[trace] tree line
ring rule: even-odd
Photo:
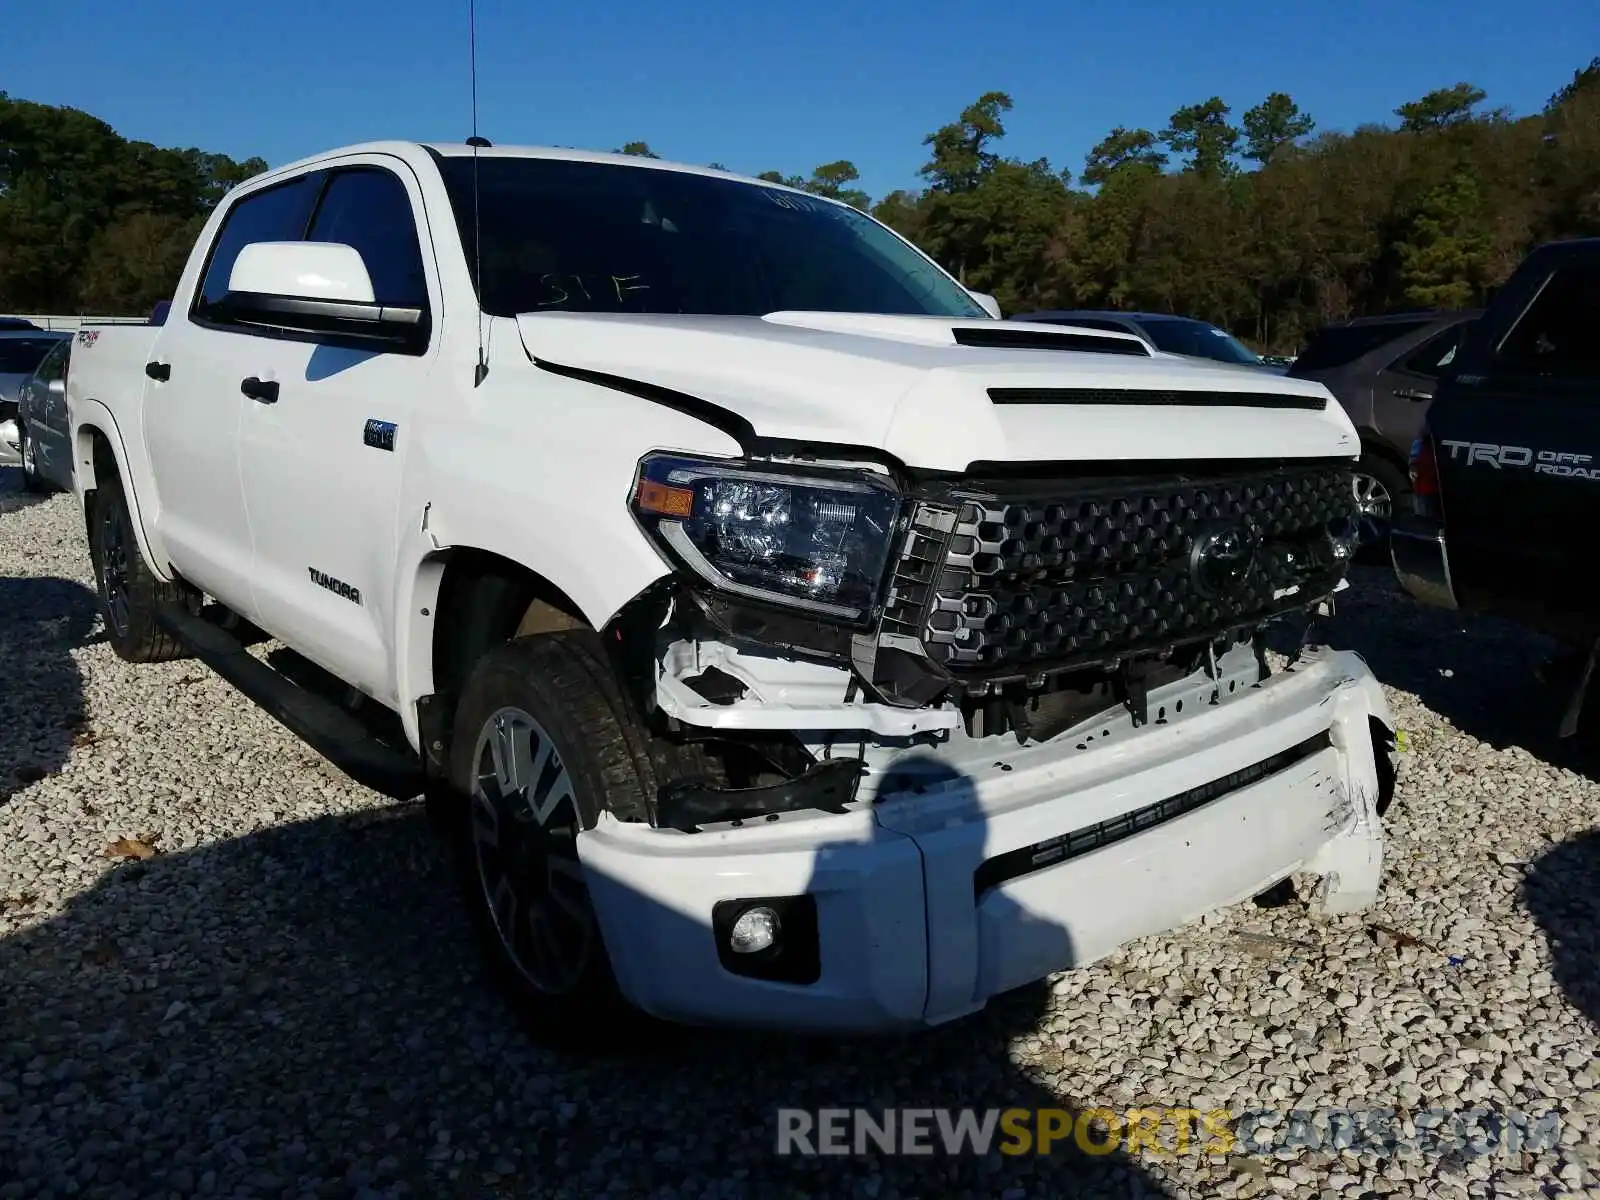
[[[1220,324],[1264,351],[1294,352],[1313,328],[1326,321],[1409,308],[1458,308],[1479,305],[1533,245],[1550,239],[1600,234],[1600,57],[1555,92],[1539,114],[1517,118],[1504,109],[1485,107],[1485,91],[1465,81],[1398,106],[1393,124],[1367,124],[1349,132],[1322,131],[1287,93],[1272,93],[1237,118],[1221,97],[1181,107],[1161,130],[1115,127],[1091,150],[1077,179],[1045,158],[1025,161],[1000,152],[1012,99],[1003,92],[988,92],[925,139],[924,187],[871,200],[854,186],[859,174],[849,160],[820,165],[809,178],[768,171],[764,177],[855,204],[913,240],[971,288],[995,294],[1008,314],[1052,307],[1107,307],[1187,314]],[[623,149],[651,153],[642,142]]]
[[[852,203],[911,238],[971,288],[995,294],[1008,313],[1051,307],[1107,307],[1183,313],[1221,324],[1265,351],[1293,351],[1323,321],[1411,307],[1463,308],[1480,303],[1534,244],[1555,238],[1600,234],[1600,58],[1593,60],[1529,117],[1487,106],[1484,90],[1464,81],[1397,107],[1394,123],[1323,132],[1287,93],[1272,93],[1237,117],[1220,96],[1179,108],[1161,130],[1115,127],[1090,151],[1078,176],[1042,158],[1026,161],[1001,152],[1012,99],[999,90],[981,95],[953,121],[926,135],[921,187],[870,199],[849,159],[818,165],[808,177],[767,170],[760,177]],[[89,114],[0,95],[0,311],[141,313],[170,293],[201,221],[230,186],[267,167],[264,162],[127,141]],[[629,142],[622,153],[658,157],[646,142]]]
[[[168,149],[122,138],[107,123],[79,110],[18,100],[0,92],[0,312],[91,313],[98,315],[137,315],[149,312],[158,300],[169,297],[206,215],[230,187],[268,168],[260,157],[237,162],[227,156],[194,149]]]

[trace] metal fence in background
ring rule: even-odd
[[[74,316],[15,313],[0,313],[0,317],[17,317],[30,321],[44,330],[65,331],[74,331],[85,325],[130,324],[145,324],[149,317],[80,315]]]

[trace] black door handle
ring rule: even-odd
[[[243,394],[261,403],[270,404],[277,402],[279,394],[279,385],[277,381],[263,380],[253,376],[245,379],[241,382],[240,389]]]
[[[1393,395],[1397,398],[1420,402],[1425,401],[1430,401],[1433,397],[1432,393],[1420,389],[1406,388],[1394,389]]]
[[[148,378],[157,381],[169,381],[171,373],[170,364],[154,361],[145,363],[144,371]]]

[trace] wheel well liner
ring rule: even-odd
[[[589,627],[579,608],[559,587],[530,569],[491,552],[460,547],[450,552],[440,584],[432,638],[433,683],[436,694],[457,695],[469,672],[486,651],[517,636],[564,629]]]
[[[1371,455],[1385,459],[1404,474],[1409,472],[1409,463],[1407,457],[1380,434],[1368,428],[1360,428],[1358,432],[1363,456]]]
[[[86,464],[91,464],[92,475],[83,480],[82,490],[85,500],[82,510],[86,536],[92,536],[91,523],[91,505],[87,502],[102,480],[109,475],[118,475],[119,471],[114,449],[106,432],[97,426],[88,425],[79,430],[80,444],[77,449]]]

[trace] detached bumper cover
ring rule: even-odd
[[[1390,531],[1391,559],[1400,582],[1407,592],[1420,602],[1434,606],[1452,609],[1459,607],[1453,587],[1446,544],[1443,532],[1438,526],[1412,519],[1395,522]]]
[[[822,1032],[877,1032],[939,1023],[982,1008],[990,997],[1056,971],[1092,963],[1133,938],[1169,930],[1301,871],[1319,878],[1313,904],[1324,912],[1358,911],[1376,899],[1384,848],[1377,809],[1382,787],[1371,722],[1393,727],[1381,690],[1358,655],[1321,650],[1287,671],[1211,704],[1209,681],[1186,680],[1151,696],[1173,710],[1164,722],[1133,729],[1124,715],[1108,714],[1095,734],[1072,733],[1026,749],[1002,737],[913,751],[891,768],[897,783],[885,783],[870,806],[839,814],[800,812],[743,826],[684,833],[604,820],[579,838],[579,849],[619,985],[644,1010],[672,1020]],[[719,900],[805,894],[815,897],[821,970],[814,984],[789,984],[735,975],[720,963],[711,913]]]

